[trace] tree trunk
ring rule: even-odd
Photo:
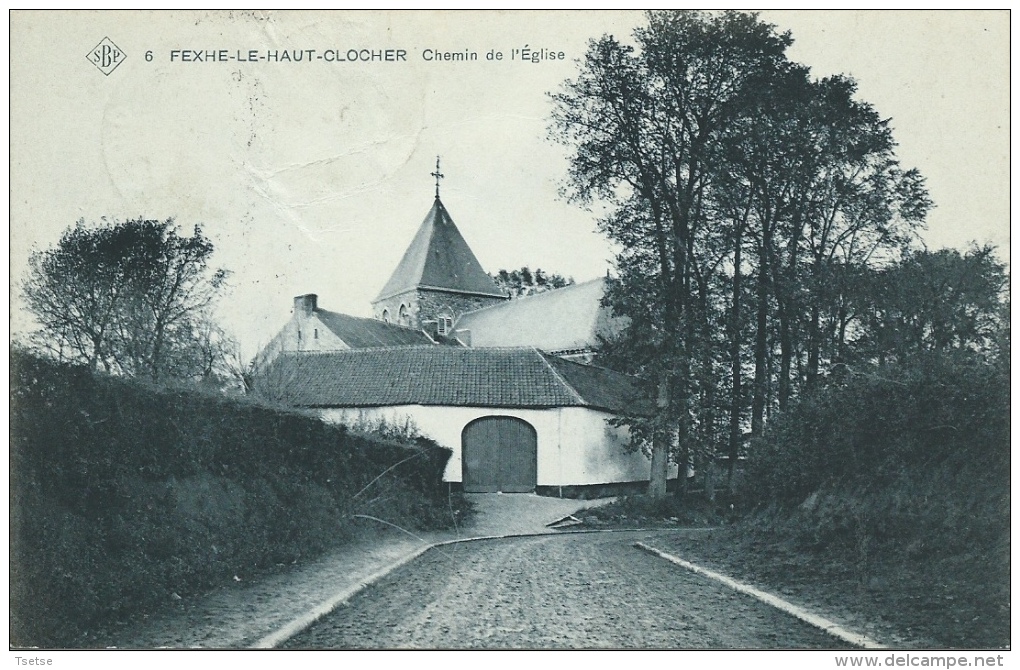
[[[799,364],[800,354],[795,352],[794,332],[795,327],[800,320],[797,294],[798,276],[798,255],[802,226],[794,224],[788,244],[788,254],[785,270],[779,252],[773,249],[771,244],[766,244],[766,249],[772,253],[773,264],[771,268],[774,273],[773,286],[777,304],[780,323],[780,371],[778,383],[779,411],[785,411],[788,407],[792,391],[792,365],[794,356],[797,355]]]
[[[808,355],[806,381],[807,388],[812,389],[816,386],[820,365],[821,350],[822,346],[821,311],[820,303],[823,295],[831,296],[833,292],[823,290],[821,278],[821,265],[822,259],[816,254],[812,264],[812,276],[813,292],[808,329]]]
[[[809,346],[806,379],[806,384],[808,389],[812,389],[816,386],[820,363],[821,336],[820,319],[820,310],[817,304],[811,306],[811,313],[809,327]]]
[[[669,424],[665,421],[669,411],[669,379],[667,374],[663,373],[658,383],[657,404],[657,425],[653,436],[650,475],[648,494],[652,499],[663,499],[667,493],[666,487],[668,472],[670,443],[669,434],[665,427]]]
[[[841,305],[838,316],[838,330],[837,353],[839,362],[846,364],[847,359],[846,332],[849,321],[846,309],[846,307]]]
[[[678,441],[676,459],[678,466],[678,480],[677,478],[675,497],[679,500],[683,500],[686,495],[688,487],[688,479],[687,475],[689,464],[691,459],[690,440],[690,434],[689,427],[685,425],[687,422],[682,419],[677,423],[677,429]]]
[[[790,318],[787,309],[780,309],[780,372],[778,388],[779,392],[779,408],[782,412],[787,409],[791,392],[791,376],[793,345]]]
[[[733,475],[735,463],[738,458],[741,434],[740,420],[741,416],[742,375],[741,364],[741,287],[742,272],[741,267],[742,227],[737,228],[734,252],[734,272],[732,284],[732,293],[730,333],[731,381],[731,397],[729,425],[727,486],[733,492]]]
[[[757,294],[757,309],[755,347],[755,369],[753,385],[752,414],[752,434],[760,437],[764,424],[764,413],[766,402],[767,387],[768,307],[768,262],[763,247],[759,252],[759,260]]]

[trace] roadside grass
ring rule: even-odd
[[[779,595],[894,648],[1002,649],[1010,646],[1010,545],[1008,533],[980,544],[956,541],[953,537],[926,537],[913,533],[879,542],[867,538],[862,528],[846,532],[842,539],[818,540],[819,520],[803,508],[792,514],[775,509],[759,511],[734,520],[727,505],[713,504],[697,496],[688,496],[684,505],[672,497],[656,502],[644,496],[633,496],[575,514],[583,522],[571,529],[642,528],[677,528],[677,532],[659,536],[657,548]],[[824,505],[865,508],[859,499],[829,497]],[[712,533],[685,533],[684,528],[717,527]],[[957,530],[955,538],[966,534]]]
[[[186,387],[170,387],[99,375],[13,351],[11,356],[10,637],[14,647],[78,648],[91,646],[95,631],[149,614],[182,607],[213,589],[245,582],[314,558],[349,541],[361,530],[355,515],[371,516],[405,528],[431,530],[453,527],[469,508],[442,483],[442,473],[451,452],[422,437],[406,444],[333,426],[304,413]]]
[[[672,495],[657,501],[645,495],[622,496],[611,503],[581,510],[573,515],[581,521],[580,526],[589,528],[612,527],[616,528],[631,527],[653,528],[674,527],[708,527],[720,525],[726,521],[727,516],[725,508],[702,498],[690,496],[682,502]]]
[[[772,524],[755,517],[710,534],[671,535],[662,549],[800,603],[894,648],[1002,649],[1010,646],[1009,552],[1008,537],[992,546],[954,552],[933,552],[921,555],[893,545],[872,547],[865,562],[843,546],[806,546],[787,523]]]
[[[965,358],[859,376],[806,397],[772,423],[764,435],[752,442],[742,486],[733,502],[738,519],[694,496],[655,502],[639,497],[622,501],[584,519],[587,525],[633,527],[632,516],[646,528],[667,523],[694,526],[706,521],[726,524],[715,533],[675,534],[662,549],[827,613],[832,618],[894,647],[997,649],[1010,647],[1010,394],[1008,370]]]

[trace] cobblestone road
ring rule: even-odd
[[[631,547],[635,539],[655,543],[655,534],[635,532],[532,537],[467,543],[437,548],[355,596],[351,601],[283,645],[287,648],[416,648],[439,649],[591,648],[720,649],[839,648],[842,644],[818,630],[768,606]]]

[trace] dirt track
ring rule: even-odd
[[[350,602],[283,645],[287,648],[426,648],[433,649],[594,648],[721,649],[839,648],[844,645],[826,634],[768,606],[631,547],[639,539],[655,544],[656,534],[637,532],[533,537],[460,544],[435,549],[354,597]]]

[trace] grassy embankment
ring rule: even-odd
[[[252,577],[316,556],[351,539],[355,514],[371,515],[413,529],[441,528],[450,523],[452,510],[441,474],[451,453],[424,439],[405,445],[331,426],[304,414],[189,388],[168,388],[91,374],[86,370],[60,366],[15,352],[11,359],[10,525],[11,531],[11,643],[18,646],[63,647],[89,646],[87,631],[144,613],[172,607],[221,584]]]
[[[857,376],[805,399],[786,416],[773,421],[766,436],[752,444],[737,507],[743,518],[712,533],[688,534],[671,542],[675,553],[825,610],[888,644],[920,647],[999,648],[1009,645],[1009,525],[1010,519],[1009,372],[979,363],[943,364],[926,369]],[[714,510],[702,500],[672,501],[658,508],[639,498],[588,513],[629,526],[674,516],[682,526],[724,521],[727,509]]]

